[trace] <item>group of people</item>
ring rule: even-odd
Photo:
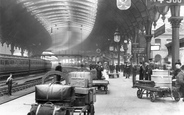
[[[144,62],[146,63],[140,62],[139,75],[139,80],[151,80],[152,71],[154,68],[151,64],[150,62]]]

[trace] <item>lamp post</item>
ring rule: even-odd
[[[128,40],[125,39],[123,45],[124,43],[124,56],[125,54],[124,58],[124,62],[128,61],[127,60],[127,53],[128,47],[127,46]]]
[[[120,63],[120,34],[118,29],[117,28],[114,34],[114,42],[118,43],[117,44],[118,58],[118,66]]]
[[[114,64],[113,51],[114,53],[114,46],[110,46],[109,49],[112,61],[111,60],[111,64]]]

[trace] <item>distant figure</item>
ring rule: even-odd
[[[109,65],[110,73],[114,73],[115,66],[112,64],[110,66]]]
[[[7,79],[6,83],[8,86],[8,95],[12,95],[11,90],[12,90],[12,86],[13,82],[12,73],[10,73],[10,75]]]
[[[131,65],[128,61],[125,66],[125,77],[128,78],[130,77],[131,71]]]
[[[58,63],[58,66],[56,66],[55,71],[59,71],[62,72],[62,68],[61,63]],[[56,77],[56,84],[60,84],[61,78],[60,74],[59,76],[58,74]]]
[[[133,86],[132,86],[134,89],[135,85],[137,72],[137,68],[136,64],[133,64],[132,66],[132,70],[133,74],[132,79]]]
[[[143,80],[145,71],[145,69],[142,62],[140,62],[139,77],[139,80]]]
[[[121,62],[120,69],[122,73],[124,70],[124,66]]]
[[[117,76],[119,78],[120,67],[117,63],[115,67]]]
[[[145,62],[145,80],[151,80],[152,70],[152,69],[148,62]]]
[[[103,67],[101,62],[97,62],[97,68],[96,66],[97,74],[97,79],[100,80],[102,79],[102,75]]]
[[[102,75],[106,78],[104,79],[109,80],[109,66],[107,62],[104,62],[103,68],[104,68],[102,72]]]

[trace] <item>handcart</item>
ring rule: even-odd
[[[142,95],[147,95],[145,96],[150,97],[150,98],[153,103],[156,99],[156,98],[161,97],[172,97],[170,98],[174,97],[175,101],[179,102],[178,101],[180,100],[181,96],[177,88],[175,87],[170,88],[168,87],[155,87],[155,85],[154,81],[141,80],[137,80],[139,81],[136,81],[135,86],[136,87],[138,88],[137,93],[137,97],[141,99],[144,96]]]
[[[71,86],[70,86],[67,84],[64,88],[66,89],[59,89],[62,85],[63,84],[53,84],[53,86],[52,85],[48,84],[44,84],[37,87],[35,87],[35,92],[36,104],[32,104],[32,107],[28,115],[38,115],[38,110],[39,111],[43,113],[39,113],[39,115],[43,115],[41,114],[48,115],[55,115],[56,113],[60,115],[72,115],[75,113],[79,113],[79,115],[80,115],[83,113],[85,115],[94,115],[95,112],[94,107],[94,99],[96,102],[96,99],[94,95],[95,91],[94,88],[78,88]],[[61,75],[61,76],[65,81],[67,76],[67,74],[66,73],[62,73],[58,71],[50,71],[43,76],[42,81],[43,84],[45,80],[46,79],[54,75]],[[48,89],[49,86],[52,86],[52,87]],[[65,95],[65,97],[61,97],[64,95]],[[67,92],[71,92],[72,93],[67,93]],[[63,95],[62,93],[61,91],[63,91]],[[68,89],[65,91],[63,90]],[[72,89],[73,87],[74,91]],[[57,96],[60,95],[62,96]]]
[[[109,81],[107,80],[93,80],[93,85],[91,86],[96,87],[102,87],[104,92],[107,94],[108,92],[108,87]]]

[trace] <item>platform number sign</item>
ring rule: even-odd
[[[131,4],[131,0],[116,0],[116,4],[118,9],[122,10],[126,10],[130,8]]]
[[[154,4],[158,6],[162,6],[175,5],[184,5],[184,0],[150,0],[150,2],[154,2]]]

